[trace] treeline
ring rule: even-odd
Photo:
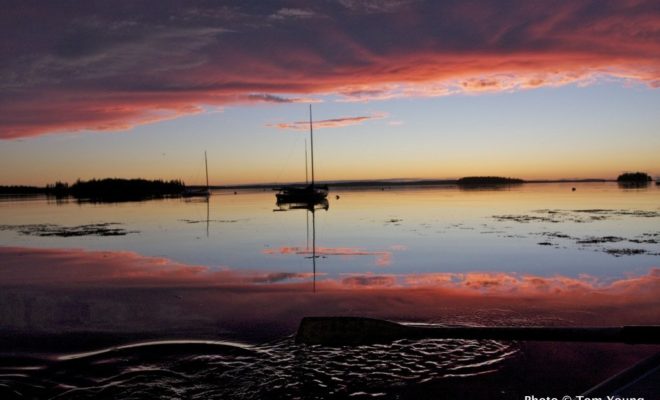
[[[40,187],[29,186],[21,185],[12,185],[10,186],[0,186],[0,194],[15,195],[33,195],[42,194],[46,193],[46,188]]]
[[[87,181],[78,180],[71,185],[64,182],[58,182],[41,187],[23,186],[0,186],[0,194],[20,195],[44,194],[57,197],[73,197],[77,199],[103,202],[141,200],[145,199],[158,198],[181,195],[185,190],[185,184],[180,180],[172,180],[168,181],[160,180],[134,179],[108,178],[104,179],[94,179]]]
[[[493,176],[475,176],[473,177],[464,177],[457,180],[456,183],[459,185],[491,185],[514,184],[519,184],[524,183],[524,180],[516,178],[501,177]]]
[[[72,186],[60,186],[59,191],[56,183],[54,190],[56,192],[65,192],[69,195],[79,199],[86,199],[94,201],[114,201],[137,200],[179,195],[185,190],[185,184],[179,180],[175,180],[165,181],[161,180],[129,179],[108,178],[106,179],[94,179],[87,181],[76,181]]]
[[[624,173],[618,176],[617,181],[618,182],[626,183],[629,182],[642,183],[646,183],[652,181],[652,179],[647,173],[641,172],[635,172],[633,173]]]

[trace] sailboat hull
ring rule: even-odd
[[[319,203],[327,199],[328,189],[326,186],[310,186],[305,187],[284,187],[279,189],[279,193],[276,194],[277,202],[279,204],[288,203],[311,204]]]
[[[208,163],[206,151],[204,153],[205,164],[206,182],[206,188],[190,189],[186,189],[181,195],[186,198],[193,197],[211,197],[211,192],[209,187],[208,170]]]

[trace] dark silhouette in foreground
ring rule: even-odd
[[[370,318],[354,317],[304,317],[301,321],[295,339],[297,344],[329,346],[358,346],[389,343],[399,340],[444,339],[489,340],[547,342],[577,342],[581,345],[588,343],[622,343],[630,345],[660,344],[660,326],[649,325],[641,326],[595,327],[529,327],[507,326],[501,327],[446,326],[412,325]],[[614,398],[623,391],[649,397],[658,390],[657,378],[660,374],[660,352],[656,353],[587,390],[586,395]],[[490,398],[480,394],[473,398]]]
[[[361,345],[377,343],[389,343],[396,340],[405,339],[415,340],[422,339],[446,339],[450,338],[471,339],[582,342],[624,343],[629,344],[660,344],[660,326],[587,327],[517,327],[508,326],[502,327],[424,326],[406,325],[384,320],[359,317],[304,317],[301,322],[296,337],[296,343],[314,344],[331,346],[354,345]]]

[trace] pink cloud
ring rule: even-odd
[[[289,97],[277,96],[272,94],[262,93],[257,94],[250,94],[245,97],[248,102],[254,102],[277,103],[315,103],[320,102],[320,100],[308,97],[298,98],[300,97]]]
[[[86,2],[64,9],[55,4],[9,8],[0,15],[0,58],[0,138],[9,139],[67,131],[110,131],[201,112],[205,107],[256,102],[303,101],[319,95],[336,95],[340,101],[369,101],[408,96],[445,96],[455,94],[522,90],[570,84],[582,85],[604,79],[639,82],[654,88],[660,86],[660,40],[660,14],[654,1],[559,1],[548,7],[521,0],[502,4],[485,1],[452,3],[424,1],[348,2],[341,7],[320,3],[305,9],[277,5],[224,7],[182,6],[159,2],[109,8]],[[327,121],[328,127],[358,122],[359,120]]]
[[[336,128],[349,126],[364,123],[362,122],[373,120],[382,119],[386,117],[386,113],[375,113],[370,116],[361,116],[337,118],[324,120],[314,121],[314,129],[332,128]],[[267,124],[268,127],[272,127],[280,129],[288,129],[305,131],[309,129],[309,121],[295,121],[297,122]]]

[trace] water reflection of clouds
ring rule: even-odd
[[[339,256],[344,257],[367,256],[375,256],[375,265],[384,267],[392,264],[393,251],[405,251],[407,246],[399,245],[391,245],[390,250],[376,251],[371,251],[356,247],[316,247],[315,252],[316,256]],[[262,254],[275,255],[288,255],[292,254],[308,256],[309,257],[313,255],[313,250],[307,247],[289,246],[282,246],[277,248],[270,248],[262,250]]]
[[[328,284],[337,287],[373,289],[373,288],[430,289],[441,291],[448,294],[465,295],[491,295],[521,297],[533,297],[576,298],[591,295],[624,295],[630,293],[640,295],[660,293],[660,268],[652,268],[646,275],[634,276],[608,282],[603,281],[595,277],[587,275],[581,275],[577,277],[570,277],[558,275],[546,277],[523,274],[498,272],[440,273],[408,274],[401,275],[391,274],[348,274],[337,282],[328,282]],[[656,298],[660,302],[660,294]]]
[[[401,274],[347,273],[331,278],[327,276],[316,282],[316,292],[312,291],[312,273],[234,270],[228,267],[214,268],[179,263],[165,258],[147,257],[135,253],[77,250],[0,247],[0,318],[5,329],[45,330],[49,331],[106,330],[121,332],[157,332],[161,335],[199,335],[272,338],[292,333],[302,317],[313,315],[353,315],[411,321],[431,321],[454,324],[535,324],[555,323],[567,325],[594,324],[650,324],[659,321],[660,287],[660,268],[653,268],[643,275],[625,277],[608,283],[588,276],[568,277],[559,275],[547,277],[499,272]]]
[[[289,281],[297,279],[301,279],[308,280],[314,278],[314,273],[310,272],[305,273],[287,272],[277,272],[273,273],[267,273],[262,275],[256,274],[249,279],[250,282],[257,283],[275,283],[285,281]],[[316,273],[316,275],[323,275],[323,273]]]
[[[130,252],[91,251],[76,249],[46,249],[11,247],[0,247],[0,258],[4,261],[0,267],[0,286],[78,286],[82,285],[125,286],[141,285],[148,286],[183,287],[189,286],[204,287],[240,286],[248,288],[254,284],[275,284],[295,290],[297,286],[314,276],[309,272],[234,270],[226,266],[215,268],[181,263],[161,257],[149,257]],[[522,273],[500,272],[467,272],[463,273],[445,272],[399,274],[343,273],[337,278],[328,278],[316,283],[326,290],[354,289],[367,288],[430,289],[456,294],[530,296],[545,296],[601,294],[654,294],[660,302],[660,268],[654,267],[645,275],[632,276],[607,281],[585,274],[574,277],[560,275],[540,276]],[[368,252],[353,248],[319,248],[317,254],[350,256],[375,255],[384,259],[387,252]],[[294,247],[284,247],[276,249],[266,249],[267,254],[311,254],[311,250]]]
[[[0,285],[39,285],[54,286],[104,285],[186,286],[229,285],[259,283],[271,283],[301,279],[311,279],[313,273],[253,271],[235,271],[225,266],[212,267],[180,263],[163,257],[146,257],[133,252],[90,251],[78,249],[42,249],[11,247],[0,247],[0,257],[3,261],[0,279]]]
[[[362,275],[352,275],[341,279],[341,285],[351,288],[372,288],[391,287],[396,285],[396,276],[392,275],[384,275],[364,274]]]

